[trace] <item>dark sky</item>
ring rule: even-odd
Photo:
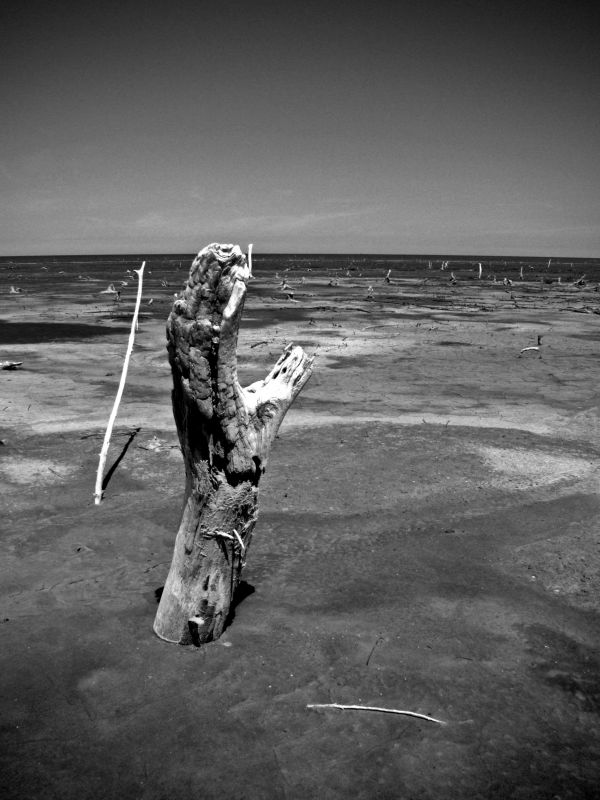
[[[0,163],[3,207],[0,254],[143,252],[190,252],[212,241],[254,243],[255,251],[446,253],[600,256],[600,14],[588,2],[406,2],[203,2],[5,0],[2,4],[2,108]]]

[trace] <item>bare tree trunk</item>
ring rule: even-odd
[[[313,362],[300,347],[288,346],[267,377],[243,389],[237,379],[237,337],[250,268],[239,246],[212,244],[202,250],[193,262],[183,297],[175,301],[167,325],[168,352],[173,376],[173,409],[186,469],[185,503],[171,565],[153,627],[158,636],[170,642],[200,644],[219,638],[226,623],[235,589],[238,584],[258,512],[258,483],[266,468],[270,446],[291,403],[310,377]]]

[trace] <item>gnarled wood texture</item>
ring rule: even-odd
[[[242,389],[237,378],[237,337],[250,269],[246,258],[238,246],[212,244],[203,249],[194,260],[183,296],[175,301],[167,325],[168,352],[173,376],[173,409],[186,469],[185,503],[171,566],[153,626],[158,636],[170,642],[202,644],[219,637],[226,622],[234,592],[239,580],[257,516],[259,479],[266,469],[270,446],[291,403],[310,377],[313,362],[300,347],[288,346],[266,378]]]

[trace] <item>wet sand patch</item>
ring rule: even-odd
[[[120,326],[109,326],[102,324],[97,324],[65,322],[50,322],[40,321],[24,322],[0,320],[0,345],[8,345],[49,343],[57,341],[72,341],[115,334],[126,334],[130,332],[130,327]]]

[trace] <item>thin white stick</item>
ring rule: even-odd
[[[252,274],[252,252],[253,244],[249,244],[248,247],[248,255],[247,259],[249,270],[249,277],[253,277]]]
[[[233,535],[222,531],[216,531],[214,534],[215,537],[219,537],[228,539],[233,541],[237,541],[239,543],[242,554],[245,552],[245,547],[244,543],[237,530],[233,529]]]
[[[237,539],[242,553],[242,555],[245,551],[245,546],[243,541],[240,535],[236,529],[233,529],[233,533]]]
[[[358,710],[378,712],[409,716],[433,722],[442,725],[446,725],[446,722],[430,716],[411,711],[392,709],[388,708],[357,705],[345,705],[334,703],[328,704],[308,704],[306,708],[331,708],[345,710]]]
[[[133,347],[138,316],[142,294],[142,285],[144,268],[146,262],[144,261],[140,269],[135,271],[138,275],[138,291],[126,355],[123,366],[121,378],[114,404],[108,423],[100,456],[96,480],[94,496],[96,505],[100,504],[103,496],[102,486],[104,469],[110,443],[111,434],[118,410],[125,384],[130,357]]]

